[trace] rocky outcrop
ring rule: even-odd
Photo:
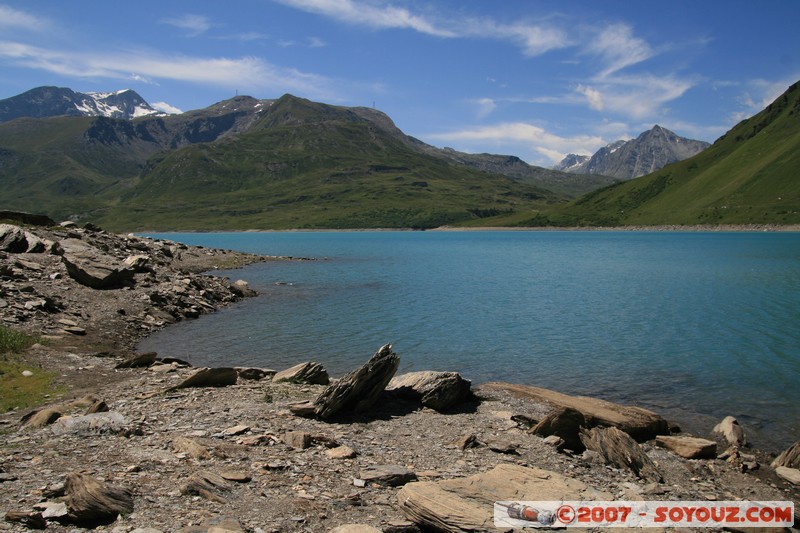
[[[423,527],[442,532],[483,531],[495,530],[492,502],[508,500],[520,501],[531,500],[547,501],[574,500],[612,500],[612,495],[593,488],[580,481],[546,470],[509,464],[501,464],[486,472],[461,478],[434,482],[415,482],[406,484],[396,495],[401,509],[409,519]]]
[[[393,352],[391,344],[385,344],[360,368],[344,376],[335,383],[328,386],[313,402],[314,414],[321,419],[328,419],[341,412],[361,412],[369,410],[383,392],[399,366],[399,356]]]
[[[424,406],[443,412],[453,408],[473,398],[470,381],[463,378],[456,372],[419,371],[393,377],[385,389],[402,398],[419,402]]]
[[[70,238],[59,241],[57,252],[61,255],[69,276],[79,283],[95,289],[109,289],[120,288],[133,280],[135,269],[120,263],[113,258],[101,252],[96,248],[79,239]]]
[[[586,420],[586,428],[598,426],[607,427],[616,427],[627,433],[640,442],[652,439],[657,435],[668,434],[668,423],[663,417],[651,411],[642,408],[618,404],[595,398],[580,396],[572,396],[546,389],[531,386],[492,382],[481,386],[481,390],[504,390],[523,397],[532,399],[549,404],[556,408],[571,408],[581,412]]]

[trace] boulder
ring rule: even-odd
[[[656,444],[667,449],[684,458],[691,459],[712,459],[716,457],[717,447],[717,443],[709,440],[695,437],[685,436],[660,436],[656,436]]]
[[[586,420],[583,414],[579,411],[570,407],[561,408],[547,416],[529,430],[530,433],[542,437],[556,436],[562,439],[561,447],[577,452],[582,452],[585,448],[580,439],[579,433],[581,428],[587,426]]]
[[[238,374],[234,368],[224,367],[219,367],[215,368],[205,368],[199,370],[179,384],[168,389],[170,391],[186,388],[195,387],[222,387],[236,384],[238,378]]]
[[[736,419],[732,416],[727,416],[718,424],[713,428],[713,432],[720,435],[731,445],[740,446],[744,445],[746,442],[744,431]]]
[[[100,412],[79,416],[64,416],[58,419],[51,427],[51,431],[56,435],[74,434],[75,435],[118,434],[122,433],[128,429],[129,421],[119,412],[107,411],[109,412]]]
[[[307,362],[298,364],[279,372],[275,373],[272,379],[273,383],[284,382],[312,384],[326,385],[330,383],[329,375],[321,364],[314,362]]]
[[[259,381],[267,377],[276,375],[276,371],[270,369],[249,367],[235,367],[236,370],[240,379]]]
[[[479,531],[495,531],[493,502],[508,500],[518,501],[613,500],[613,494],[598,491],[580,481],[547,470],[504,463],[486,472],[465,477],[432,482],[412,482],[399,489],[397,496],[400,509],[412,521],[419,525],[421,529],[448,532]]]
[[[20,511],[11,510],[6,512],[5,519],[7,522],[18,523],[29,529],[37,529],[42,530],[47,528],[47,522],[40,512]]]
[[[65,487],[65,501],[68,511],[67,517],[70,522],[82,525],[90,525],[107,524],[113,522],[119,514],[126,515],[131,514],[134,509],[133,493],[129,490],[112,486],[81,473],[72,473],[67,476]]]
[[[26,232],[20,227],[8,224],[0,224],[0,251],[12,253],[25,253],[28,249],[28,241],[25,234]]]
[[[301,431],[287,431],[284,436],[284,440],[285,444],[294,449],[305,449],[311,446],[312,440],[312,435],[309,433]]]
[[[481,386],[481,390],[502,390],[558,408],[570,407],[582,413],[589,428],[597,426],[610,427],[617,427],[638,441],[643,442],[654,439],[658,435],[669,433],[669,425],[663,417],[651,411],[633,406],[627,406],[599,399],[581,396],[573,396],[538,387],[498,382],[492,382]]]
[[[471,382],[462,378],[457,372],[420,371],[408,373],[392,378],[385,390],[393,392],[400,397],[419,402],[425,406],[441,412],[453,408],[459,404],[472,399]]]
[[[639,477],[647,481],[659,483],[663,481],[663,477],[652,461],[644,452],[636,441],[626,433],[615,427],[604,428],[596,427],[590,430],[582,429],[580,435],[581,440],[587,449],[600,453],[606,461],[620,468],[625,468],[631,470]]]
[[[337,460],[342,459],[350,459],[355,457],[357,453],[354,449],[350,447],[345,445],[341,445],[327,450],[325,452],[328,458]]]
[[[0,219],[5,220],[9,220],[29,225],[42,226],[55,226],[56,224],[51,218],[45,215],[35,214],[25,212],[6,210],[0,210]]]
[[[110,256],[105,254],[98,249],[78,239],[69,238],[58,242],[58,250],[69,276],[80,284],[97,289],[109,289],[120,288],[132,280],[135,273],[134,269],[126,266]]]
[[[383,392],[386,386],[394,375],[399,365],[399,356],[393,352],[390,344],[386,344],[379,349],[362,367],[355,371],[349,373],[333,384],[328,386],[314,401],[315,415],[321,419],[327,419],[341,412],[362,412],[370,408]]]
[[[800,486],[800,470],[795,468],[791,468],[780,466],[775,469],[778,476],[794,485]]]
[[[774,468],[781,466],[793,468],[800,468],[800,441],[793,444],[787,449],[782,452],[770,465]]]

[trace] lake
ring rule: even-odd
[[[278,232],[155,234],[149,236],[187,243],[263,254],[314,257],[317,261],[272,261],[218,274],[245,280],[261,294],[220,312],[177,324],[146,338],[138,349],[187,359],[196,365],[284,368],[307,360],[319,361],[336,377],[361,365],[384,343],[392,343],[401,360],[400,370],[456,370],[475,384],[496,380],[535,385],[650,408],[680,423],[683,428],[705,435],[723,416],[734,415],[745,428],[758,448],[779,450],[800,438],[800,233],[532,231],[463,231],[443,232],[377,231],[373,232]]]

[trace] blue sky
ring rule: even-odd
[[[535,165],[550,166],[568,152],[589,154],[613,140],[633,137],[657,123],[687,137],[713,141],[741,119],[758,112],[800,77],[800,0],[539,1],[529,0],[280,0],[120,2],[42,0],[37,2],[0,0],[0,99],[43,85],[56,85],[84,92],[106,92],[131,87],[152,104],[172,111],[198,109],[239,94],[272,99],[286,93],[337,105],[374,106],[388,114],[402,130],[433,145],[466,151],[514,154]]]

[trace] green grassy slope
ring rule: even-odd
[[[549,192],[506,178],[459,166],[419,152],[348,109],[319,104],[287,95],[276,101],[247,132],[212,143],[191,145],[168,153],[151,163],[138,186],[123,196],[119,204],[99,217],[99,224],[112,229],[194,229],[410,227],[427,228],[521,210],[528,212],[557,197]]]
[[[627,182],[595,191],[562,208],[550,210],[536,218],[523,221],[522,225],[652,225],[675,224],[681,225],[702,224],[800,224],[800,84],[795,84],[766,109],[737,125],[705,151],[692,158],[666,167],[658,172]]]

